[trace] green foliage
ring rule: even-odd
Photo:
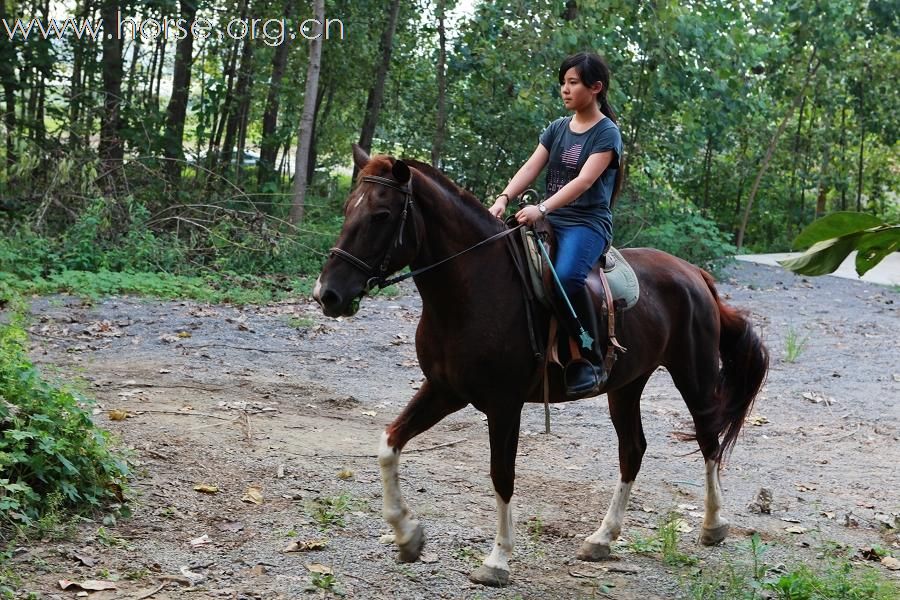
[[[97,510],[106,503],[122,501],[123,487],[130,472],[126,460],[112,450],[108,433],[96,427],[84,407],[86,402],[72,393],[47,382],[27,356],[22,318],[15,312],[10,323],[0,326],[0,513],[3,517],[2,527],[38,525],[41,529],[54,528],[59,524],[58,510]]]
[[[785,362],[792,363],[796,362],[808,342],[808,336],[801,336],[791,327],[789,327],[785,336],[785,359],[784,357]]]
[[[685,586],[689,597],[695,600],[761,600],[765,598],[777,598],[783,600],[885,600],[896,598],[900,590],[897,584],[883,578],[872,569],[857,570],[848,559],[832,560],[824,570],[816,571],[803,564],[771,569],[762,559],[769,546],[761,542],[758,534],[754,534],[746,548],[750,556],[750,561],[728,562],[722,566],[704,569],[699,575],[694,572]]]
[[[681,199],[673,189],[653,184],[647,177],[635,177],[633,186],[615,209],[615,244],[621,247],[650,247],[666,251],[701,267],[711,268],[731,258],[735,250],[728,237],[713,221],[702,214],[691,202]]]
[[[342,527],[346,526],[345,516],[350,511],[356,509],[358,503],[353,497],[348,494],[342,494],[337,496],[316,498],[308,507],[308,512],[313,519],[317,522],[322,529],[327,529],[331,527]]]
[[[889,255],[900,250],[900,223],[894,224],[883,223],[880,219],[865,213],[837,212],[816,221],[805,228],[794,241],[794,247],[809,248],[805,253],[797,257],[780,261],[780,264],[793,271],[805,275],[822,275],[834,272],[853,250],[858,250],[856,261],[856,271],[860,277]]]

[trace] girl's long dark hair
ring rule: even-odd
[[[602,113],[618,125],[617,117],[608,100],[608,93],[611,73],[609,67],[604,59],[596,53],[588,52],[581,52],[566,58],[560,66],[558,78],[561,86],[564,82],[565,74],[572,68],[576,69],[582,82],[589,88],[599,81],[602,85],[602,89],[597,98],[598,105]],[[619,156],[615,185],[610,200],[610,209],[613,206],[621,188],[624,176],[624,156]]]

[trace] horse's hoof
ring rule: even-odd
[[[727,536],[729,531],[729,524],[727,523],[713,528],[702,527],[699,540],[702,545],[711,546],[721,543]]]
[[[583,561],[595,562],[608,559],[611,553],[609,544],[592,543],[585,540],[576,554],[576,558]]]
[[[399,550],[399,560],[402,562],[416,562],[419,558],[425,543],[424,529],[422,525],[418,524],[410,538],[404,544],[398,544]]]
[[[509,585],[509,571],[484,565],[482,565],[474,571],[469,576],[470,581],[483,585],[494,587],[503,587]]]

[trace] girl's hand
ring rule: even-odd
[[[532,225],[543,217],[543,215],[536,205],[529,205],[518,211],[515,216],[519,224]]]
[[[507,207],[508,198],[504,195],[501,195],[496,199],[494,204],[489,208],[489,212],[498,219],[502,219],[502,217]]]

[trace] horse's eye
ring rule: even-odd
[[[371,217],[372,223],[380,223],[385,221],[390,217],[390,212],[385,210],[386,211],[381,211],[374,213]]]

